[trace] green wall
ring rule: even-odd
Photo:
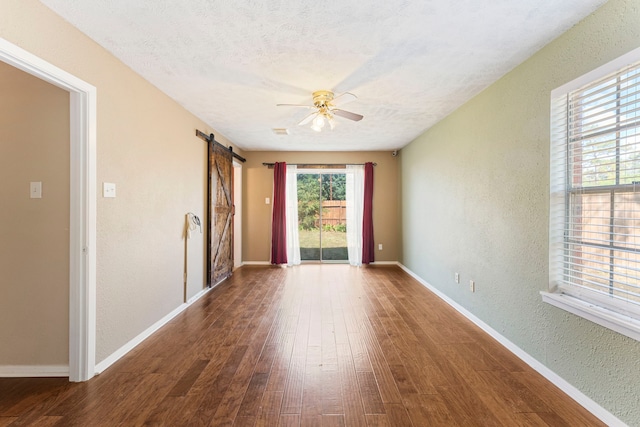
[[[404,148],[401,153],[403,264],[427,282],[440,290],[628,425],[640,425],[640,343],[542,302],[539,292],[548,288],[549,135],[550,95],[551,90],[631,50],[640,47],[640,2],[636,0],[611,0],[601,8]],[[476,281],[476,293],[469,292],[469,278]],[[461,285],[454,282],[454,272],[461,274]]]

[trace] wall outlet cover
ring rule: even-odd
[[[103,182],[103,197],[106,198],[115,198],[116,196],[116,184],[114,183],[109,183],[105,182],[104,184]]]

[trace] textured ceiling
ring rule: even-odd
[[[40,0],[45,4],[216,130],[244,150],[390,150],[402,147],[603,4],[606,0],[416,0],[410,1],[298,0]],[[311,92],[322,89],[353,93],[359,98],[343,108],[365,116],[359,123],[337,117],[337,128],[319,133],[297,123],[309,112],[303,108],[276,107],[277,103],[311,103]],[[274,135],[271,128],[289,128],[289,136]]]

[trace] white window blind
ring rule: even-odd
[[[640,61],[573,89],[552,93],[552,114],[550,236],[550,279],[552,291],[565,294],[634,319],[640,319]]]

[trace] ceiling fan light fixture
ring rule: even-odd
[[[364,116],[337,108],[338,105],[342,105],[357,99],[355,95],[349,92],[345,92],[335,97],[333,92],[325,90],[313,92],[313,105],[295,104],[275,104],[278,106],[287,106],[307,108],[313,110],[298,123],[299,126],[306,125],[311,122],[311,129],[320,133],[325,125],[325,118],[329,125],[332,131],[335,127],[336,123],[334,120],[334,115],[354,121],[360,121]]]
[[[327,118],[327,120],[330,126],[330,128],[332,131],[335,127],[335,121],[334,121],[332,116],[330,115],[328,115]]]
[[[324,122],[324,118],[322,114],[318,114],[314,119],[312,124],[311,129],[317,132],[321,132],[321,131],[325,124]]]

